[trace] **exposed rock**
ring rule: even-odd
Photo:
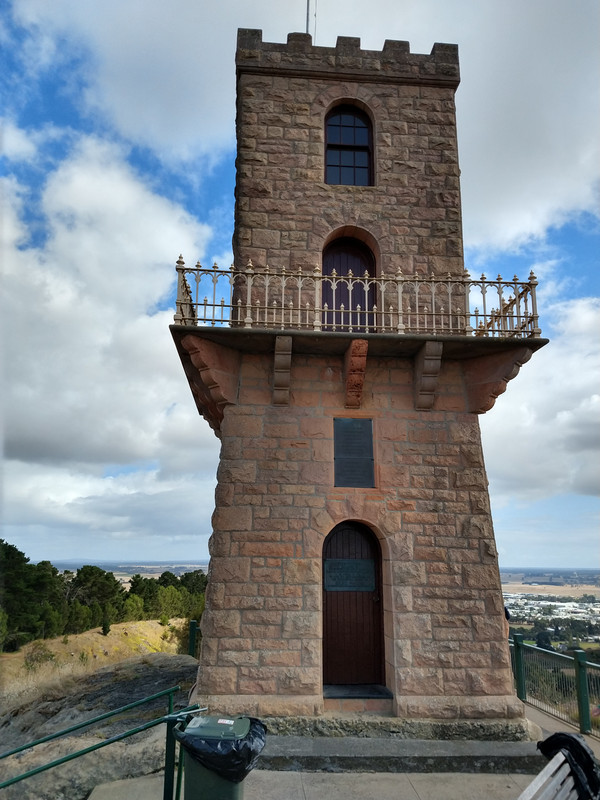
[[[190,656],[155,653],[134,658],[100,669],[96,673],[66,680],[63,684],[41,692],[36,698],[9,708],[0,714],[0,751],[5,752],[14,748],[177,685],[182,688],[175,696],[175,709],[188,705],[188,693],[196,678],[198,661]],[[158,726],[27,779],[4,790],[2,800],[84,800],[96,785],[107,781],[143,775],[159,770],[164,764],[165,725]],[[167,713],[167,698],[165,697],[57,740],[39,745],[2,761],[2,778],[7,779],[87,747]]]

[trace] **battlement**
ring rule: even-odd
[[[263,42],[261,29],[238,29],[236,61],[238,74],[244,72],[279,74],[294,73],[312,77],[359,78],[364,81],[435,85],[456,88],[460,82],[458,52],[458,45],[435,43],[429,55],[410,53],[410,42],[386,40],[382,51],[361,50],[359,37],[338,37],[335,47],[313,46],[311,34],[289,33],[286,44]]]

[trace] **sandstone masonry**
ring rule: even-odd
[[[386,42],[382,52],[360,50],[360,40],[340,37],[335,48],[313,47],[309,34],[290,34],[287,46],[261,42],[261,31],[239,31],[237,59],[237,134],[238,146],[234,262],[244,266],[250,258],[255,264],[312,269],[321,263],[322,247],[338,235],[351,235],[364,240],[376,254],[379,273],[393,273],[400,267],[405,274],[459,275],[463,272],[460,197],[454,94],[459,81],[457,46],[436,43],[430,56],[410,54],[408,42]],[[368,113],[373,123],[376,180],[374,186],[331,186],[324,182],[324,116],[333,106],[349,102]]]
[[[222,441],[215,505],[197,697],[213,709],[266,716],[319,715],[325,711],[391,714],[404,718],[450,720],[521,718],[522,706],[514,696],[497,559],[477,414],[489,409],[539,343],[466,337],[245,328],[240,323],[224,328],[172,326],[173,335],[197,405]],[[457,47],[436,44],[430,55],[414,55],[406,42],[386,42],[382,52],[360,50],[360,40],[340,38],[335,48],[313,47],[309,35],[290,34],[287,45],[263,43],[260,31],[239,31],[237,59],[237,170],[234,251],[236,264],[269,265],[272,270],[320,268],[324,250],[332,241],[351,238],[370,247],[378,276],[401,270],[405,274],[461,277],[464,272],[454,96],[459,81]],[[324,544],[339,523],[366,527],[377,543],[381,591],[382,675],[388,697],[324,698]],[[369,116],[373,132],[373,185],[330,185],[324,179],[326,115],[336,106],[355,107]],[[336,485],[334,419],[372,422],[374,486]]]

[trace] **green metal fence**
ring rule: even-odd
[[[201,633],[199,623],[195,620],[190,620],[189,624],[188,647],[188,654],[196,658],[199,658],[199,650]]]
[[[165,770],[163,800],[173,800],[176,756],[176,743],[172,732],[178,720],[193,712],[206,711],[196,704],[183,709],[179,712],[173,714],[173,696],[180,690],[180,686],[175,686],[124,706],[15,748],[0,755],[0,761],[43,743],[51,741],[151,702],[162,697],[168,697],[168,713],[139,726],[111,737],[91,746],[77,751],[13,777],[0,783],[0,790],[99,749],[137,734],[166,722]],[[181,783],[181,762],[177,774],[176,797],[179,798]]]
[[[600,738],[600,665],[586,661],[584,650],[575,650],[572,657],[523,643],[523,634],[515,634],[510,642],[512,663],[517,695],[522,700],[570,724],[579,727],[580,732],[593,735]]]

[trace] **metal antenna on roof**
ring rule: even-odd
[[[316,44],[317,16],[317,0],[314,0],[314,27],[313,44]],[[309,34],[310,22],[310,0],[307,0],[306,13],[306,33]]]

